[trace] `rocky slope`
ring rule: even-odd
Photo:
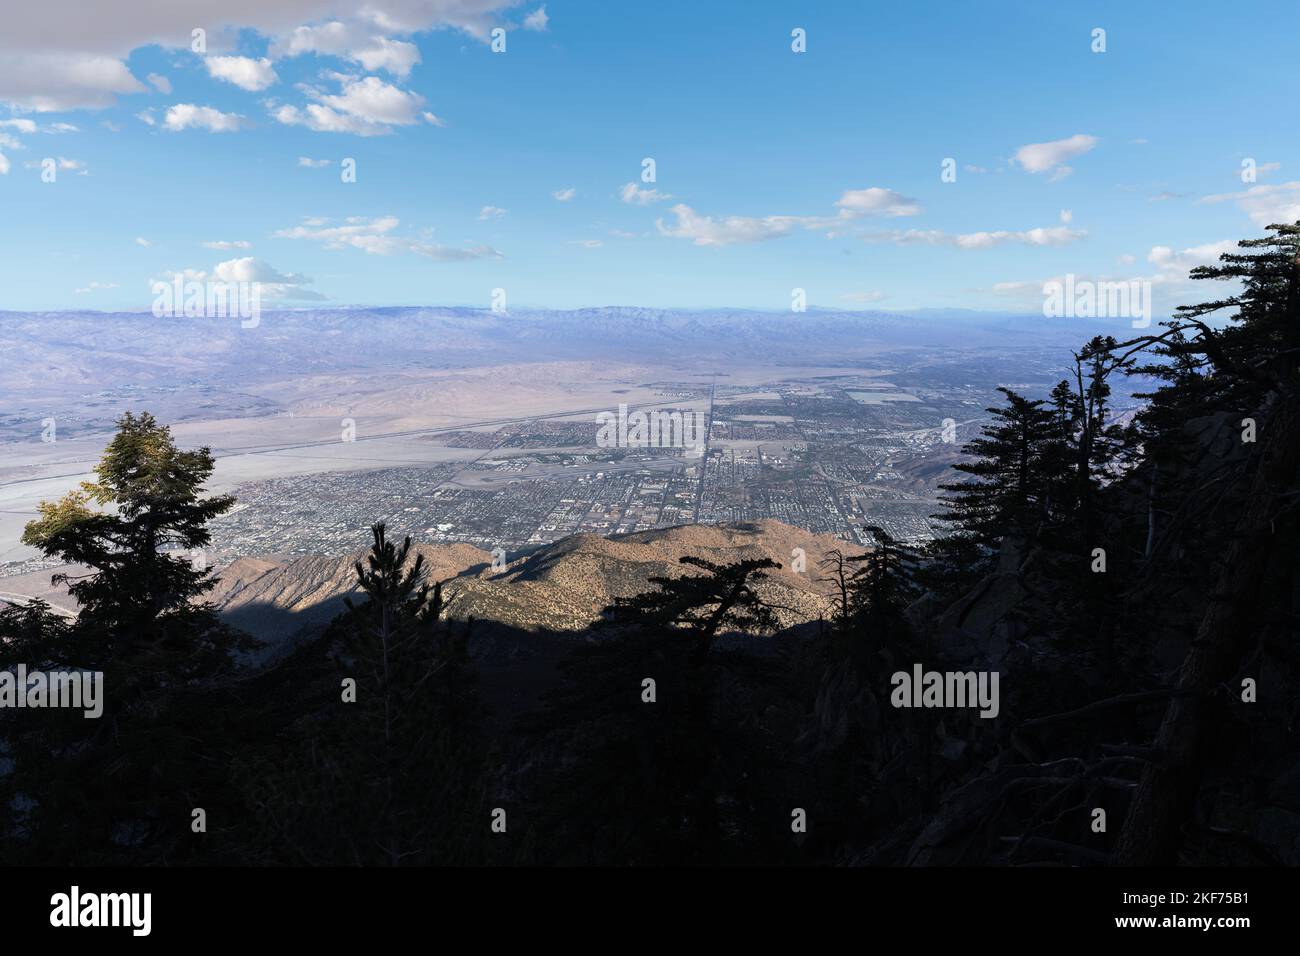
[[[414,546],[427,562],[431,581],[444,581],[450,616],[496,622],[525,631],[575,632],[587,628],[614,599],[650,589],[650,577],[698,573],[678,561],[687,555],[723,563],[766,557],[782,565],[758,589],[779,611],[783,627],[816,619],[829,608],[828,586],[818,565],[834,549],[858,550],[831,536],[820,535],[774,521],[715,526],[690,525],[617,536],[575,535],[508,561],[504,570],[493,571],[491,554],[465,544]],[[354,554],[334,557],[311,556],[288,560],[241,558],[218,572],[221,581],[210,597],[226,620],[268,643],[266,656],[276,656],[293,643],[293,637],[320,629],[343,608],[343,597],[355,593],[354,562],[364,556],[365,548]]]

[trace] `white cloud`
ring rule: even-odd
[[[74,125],[63,122],[55,122],[46,127],[44,132],[53,133],[62,133],[79,132],[79,128]]]
[[[261,296],[276,299],[294,299],[318,301],[324,299],[323,295],[313,290],[305,289],[313,280],[301,274],[282,273],[264,261],[250,256],[219,262],[213,269],[212,278],[221,283],[259,283]]]
[[[1072,210],[1062,209],[1059,215],[1060,221],[1065,224],[1069,224],[1073,219],[1073,215]]]
[[[500,218],[506,214],[506,210],[502,208],[490,205],[486,205],[481,209],[477,219],[484,220]]]
[[[838,297],[842,300],[860,303],[875,302],[883,299],[887,297],[885,293],[878,291],[860,291],[843,294]]]
[[[332,165],[332,161],[328,159],[314,159],[307,157],[298,157],[298,167],[317,168],[321,168]]]
[[[1213,204],[1230,201],[1235,202],[1239,208],[1248,215],[1254,225],[1261,228],[1274,224],[1289,224],[1300,220],[1300,180],[1275,185],[1257,185],[1239,192],[1205,196],[1197,204]]]
[[[584,239],[582,240],[570,240],[570,244],[578,245],[590,249],[599,248],[603,246],[603,241],[596,239]]]
[[[876,215],[891,217],[913,216],[921,212],[921,207],[916,201],[905,197],[893,190],[879,187],[872,187],[864,189],[845,191],[834,205],[841,208],[841,218],[853,218]]]
[[[268,58],[257,59],[241,56],[205,56],[204,61],[210,76],[233,84],[242,89],[253,92],[259,92],[268,88],[280,79]]]
[[[1236,251],[1238,247],[1236,240],[1224,240],[1217,242],[1191,247],[1175,252],[1171,247],[1160,245],[1152,247],[1147,256],[1147,261],[1156,266],[1162,275],[1177,278],[1185,278],[1189,271],[1197,266],[1217,264],[1222,254]]]
[[[359,79],[347,79],[343,83],[341,92],[337,95],[321,96],[320,101],[326,106],[370,122],[399,125],[409,125],[419,121],[423,98],[414,93],[402,90],[384,82],[374,75]]]
[[[141,237],[136,237],[134,241],[138,245],[142,247],[149,247],[152,245],[151,241]]]
[[[7,157],[2,153],[0,153],[0,175],[7,175],[11,168],[11,164]]]
[[[219,250],[246,249],[251,248],[251,242],[244,240],[228,241],[223,240],[219,241],[205,241],[200,244],[205,248]]]
[[[170,3],[146,0],[88,3],[83,0],[44,0],[40,3],[7,3],[0,38],[0,102],[22,109],[49,111],[110,107],[120,94],[145,92],[146,88],[132,76],[125,62],[133,50],[155,43],[168,50],[189,50],[192,28],[205,24],[209,54],[230,53],[236,48],[242,31],[251,30],[276,40],[287,37],[296,25],[344,19],[350,21],[362,44],[348,49],[351,54],[374,49],[379,61],[401,70],[412,51],[395,53],[364,41],[378,35],[408,35],[432,29],[457,29],[483,41],[499,22],[501,12],[517,4],[518,0],[368,0],[360,10],[354,0],[192,0]]]
[[[328,249],[357,248],[369,254],[384,255],[411,253],[436,261],[461,261],[486,258],[502,258],[502,254],[490,246],[480,245],[457,248],[394,235],[393,231],[400,223],[397,217],[387,216],[374,219],[351,217],[341,225],[326,225],[327,220],[316,218],[305,220],[302,225],[278,231],[273,234],[275,238],[300,239],[320,242]]]
[[[4,148],[20,150],[25,148],[19,140],[5,133],[0,133],[0,148]]]
[[[172,94],[172,86],[169,79],[163,75],[155,73],[149,73],[146,79],[158,92],[165,94]]]
[[[735,216],[718,219],[698,214],[690,207],[680,203],[670,209],[678,219],[670,228],[658,219],[656,225],[662,235],[692,239],[696,245],[724,245],[762,241],[786,235],[795,229],[826,230],[833,236],[846,225],[867,216],[903,217],[921,213],[919,202],[880,186],[861,189],[845,191],[835,203],[839,210],[836,216],[799,216],[781,215],[761,217],[745,217]]]
[[[1036,174],[1053,170],[1053,180],[1063,178],[1073,170],[1064,165],[1065,161],[1088,152],[1095,147],[1098,138],[1085,134],[1076,134],[1065,139],[1021,146],[1017,150],[1014,158],[1025,171]]]
[[[1040,227],[1022,231],[995,230],[958,234],[948,233],[942,230],[915,230],[869,233],[861,236],[867,242],[891,242],[897,244],[949,245],[961,249],[985,249],[1009,243],[1017,243],[1036,246],[1062,246],[1079,240],[1087,235],[1086,230],[1077,230],[1064,225],[1051,227]]]
[[[418,47],[412,43],[375,34],[371,28],[365,25],[335,20],[315,26],[300,26],[271,49],[272,56],[290,57],[309,53],[336,56],[361,64],[368,71],[384,70],[403,79],[421,59]]]
[[[381,37],[377,37],[368,45],[352,51],[351,56],[367,70],[372,71],[384,70],[396,76],[405,78],[416,64],[421,60],[418,48],[414,43]]]
[[[28,52],[7,53],[0,50],[0,101],[18,109],[50,112],[112,106],[118,94],[145,92],[145,87],[136,80],[124,63],[115,57],[79,52],[54,53]],[[42,18],[51,16],[46,4],[31,5],[31,13]],[[20,14],[11,8],[5,12],[5,33],[9,34],[12,20]],[[66,25],[62,20],[48,19],[45,24],[58,23],[62,29]]]
[[[567,202],[573,199],[576,194],[576,188],[571,187],[553,191],[551,194],[554,199],[560,202]]]
[[[151,109],[146,109],[136,114],[136,117],[148,126],[153,126],[157,124]]]
[[[677,204],[669,210],[677,217],[674,226],[665,226],[662,219],[656,219],[656,226],[661,235],[692,240],[695,245],[708,246],[720,246],[763,241],[776,238],[789,234],[800,221],[798,217],[774,216],[759,218],[732,216],[719,219],[699,215],[686,204]]]
[[[541,5],[538,9],[527,15],[524,19],[522,24],[525,29],[541,32],[546,31],[548,25],[549,19],[545,11],[545,5]]]
[[[103,283],[96,281],[92,281],[84,287],[74,289],[74,294],[86,294],[94,291],[114,289],[118,287],[116,283]]]
[[[422,120],[437,125],[443,125],[437,117],[422,109],[425,100],[419,95],[388,84],[373,75],[362,78],[342,76],[340,93],[326,94],[317,90],[309,90],[309,94],[318,101],[302,109],[289,105],[273,108],[272,114],[276,120],[287,125],[303,125],[316,131],[353,133],[361,136],[381,135],[391,132],[393,126],[415,124]]]
[[[212,132],[231,132],[240,129],[244,122],[244,118],[238,114],[224,113],[211,107],[188,104],[176,104],[167,109],[162,126],[171,131],[181,131],[189,128],[206,129]]]
[[[27,119],[8,119],[6,120],[0,120],[0,128],[7,127],[16,129],[22,134],[34,134],[37,130],[37,126],[34,121]]]
[[[672,198],[670,194],[662,193],[653,188],[643,190],[633,182],[629,182],[620,188],[619,196],[624,203],[642,206],[646,206],[658,202],[665,201]]]

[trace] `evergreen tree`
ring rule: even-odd
[[[382,522],[372,527],[373,545],[364,562],[356,562],[357,585],[366,598],[360,605],[346,599],[348,610],[333,623],[317,646],[339,663],[333,693],[321,693],[317,708],[298,721],[269,758],[251,762],[241,774],[253,813],[260,822],[247,839],[272,861],[317,864],[423,865],[480,862],[490,817],[484,794],[485,746],[481,731],[482,707],[466,649],[472,624],[456,625],[443,620],[442,583],[430,585],[422,554],[411,560],[411,538],[395,546]]]
[[[40,504],[38,518],[28,524],[22,539],[48,556],[89,567],[87,576],[58,575],[82,607],[76,621],[67,624],[38,607],[4,617],[0,629],[16,639],[4,645],[4,661],[53,670],[97,672],[102,716],[86,720],[79,711],[10,711],[7,716],[14,772],[2,779],[8,808],[25,808],[11,821],[15,852],[48,862],[157,862],[201,851],[192,836],[192,809],[216,809],[225,799],[224,739],[211,711],[213,687],[238,672],[237,653],[255,650],[257,642],[221,624],[202,596],[217,582],[175,551],[202,548],[209,543],[208,521],[232,507],[229,496],[203,498],[200,492],[214,465],[209,449],[182,451],[151,415],[126,413],[95,471],[98,478],[57,502]]]
[[[997,389],[1006,397],[1006,406],[986,409],[995,419],[983,428],[981,436],[964,446],[962,452],[975,460],[957,463],[952,467],[976,480],[940,485],[941,490],[950,493],[945,503],[951,511],[937,517],[955,524],[959,532],[983,548],[992,548],[1007,534],[1027,532],[1034,523],[1043,518],[1049,499],[1049,477],[1044,466],[1061,438],[1059,418],[1040,400],[1028,400],[1006,387]]]

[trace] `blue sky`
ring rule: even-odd
[[[745,2],[741,3],[452,0],[377,0],[368,19],[337,0],[195,0],[181,12],[121,1],[111,13],[56,0],[4,15],[0,32],[1,310],[149,308],[151,282],[188,269],[193,276],[261,279],[285,305],[488,305],[493,288],[505,288],[510,305],[788,308],[794,287],[818,307],[1037,309],[1043,281],[1069,273],[1098,279],[1145,278],[1158,284],[1157,309],[1187,301],[1186,270],[1277,218],[1300,219],[1300,80],[1292,68],[1300,41],[1300,4],[998,2],[919,4]],[[191,26],[207,29],[207,54],[190,51]],[[792,29],[806,30],[806,53],[792,52]],[[356,160],[356,182],[340,181],[343,159]],[[505,29],[505,53],[491,51],[492,28]],[[641,181],[644,157],[656,160],[656,182]],[[941,181],[943,159],[956,160],[956,182]],[[1254,160],[1255,182],[1242,182],[1242,160]],[[1105,29],[1105,53],[1092,52],[1096,27]],[[44,159],[54,160],[55,182],[42,182]]]

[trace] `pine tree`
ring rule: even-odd
[[[1049,500],[1049,477],[1044,464],[1060,439],[1059,418],[1040,400],[1028,400],[1006,387],[997,389],[1006,397],[1007,406],[986,409],[995,419],[983,428],[981,436],[963,447],[963,453],[976,459],[955,464],[954,469],[971,476],[976,480],[939,485],[950,496],[944,501],[951,511],[937,517],[957,525],[958,531],[982,548],[994,548],[1008,533],[1024,533],[1043,517]]]
[[[399,866],[480,862],[489,820],[484,791],[486,747],[480,730],[483,710],[467,653],[472,621],[460,626],[443,620],[442,583],[429,584],[422,554],[411,560],[411,538],[394,545],[381,522],[372,527],[373,545],[364,562],[356,562],[357,585],[366,598],[359,605],[346,598],[348,610],[335,621],[317,645],[339,662],[334,693],[321,695],[322,704],[293,727],[274,757],[250,764],[241,774],[253,813],[262,823],[248,838],[269,862]]]
[[[40,504],[38,518],[28,524],[22,539],[48,556],[89,567],[87,576],[58,575],[82,607],[76,620],[68,624],[34,608],[23,619],[10,615],[0,627],[21,632],[3,655],[12,662],[22,653],[29,667],[100,672],[101,717],[85,720],[80,713],[15,711],[9,714],[14,771],[3,785],[26,809],[15,824],[17,850],[47,862],[158,862],[198,851],[190,829],[192,808],[222,805],[227,787],[221,721],[211,713],[213,689],[239,671],[238,653],[255,650],[256,641],[223,625],[202,597],[217,581],[175,552],[209,544],[208,521],[232,507],[229,496],[202,497],[201,491],[214,466],[209,450],[182,451],[151,415],[126,413],[96,469],[97,479],[57,502]]]

